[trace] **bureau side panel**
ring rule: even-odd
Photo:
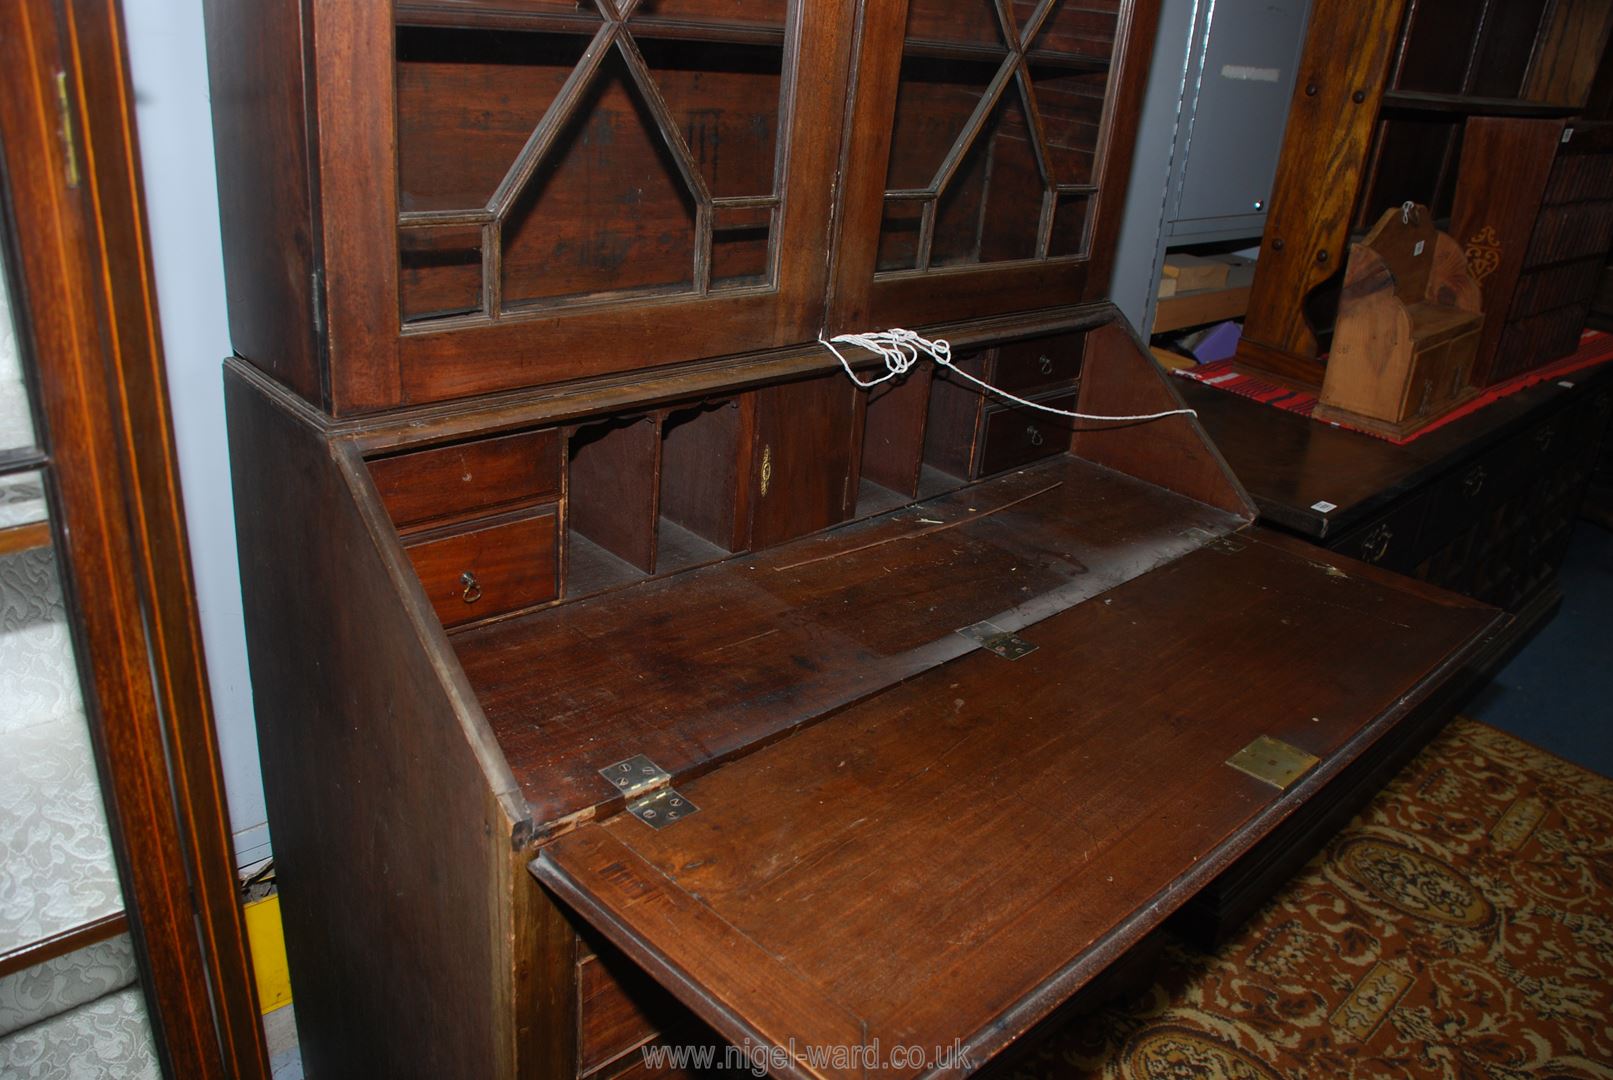
[[[496,791],[434,648],[401,592],[330,445],[247,376],[231,369],[225,381],[238,535],[254,698],[302,1055],[310,1080],[371,1076],[481,1079],[511,1075],[514,1054],[511,1013],[514,933],[508,865],[515,822]]]
[[[205,12],[210,86],[231,341],[233,349],[313,403],[326,404],[316,332],[316,254],[313,239],[301,0],[205,0]]]

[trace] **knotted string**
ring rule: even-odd
[[[849,378],[859,387],[867,389],[906,374],[923,355],[990,393],[1020,406],[1072,419],[1109,422],[1144,422],[1177,415],[1197,415],[1195,410],[1184,408],[1139,415],[1097,415],[1064,410],[1020,397],[999,388],[969,373],[953,363],[950,344],[944,339],[929,340],[912,331],[900,328],[857,334],[840,334],[829,340],[820,336],[819,341],[837,357]],[[885,373],[869,380],[860,378],[835,343],[857,346],[881,357],[885,366]]]

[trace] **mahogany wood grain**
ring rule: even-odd
[[[308,400],[328,408],[331,404],[329,380],[323,366],[319,311],[323,300],[317,285],[320,239],[313,224],[317,189],[306,111],[313,105],[304,83],[302,27],[297,0],[265,0],[247,5],[224,0],[204,0],[208,66],[231,345]]]
[[[1071,446],[1078,456],[1249,521],[1255,517],[1255,508],[1196,417],[1185,415],[1142,424],[1115,424],[1087,421],[1077,423]],[[1177,382],[1158,368],[1133,332],[1126,325],[1117,323],[1092,330],[1087,336],[1085,365],[1077,411],[1099,415],[1138,415],[1184,408]]]
[[[1238,356],[1242,369],[1318,385],[1322,376],[1316,334],[1304,315],[1303,299],[1343,268],[1351,212],[1397,39],[1392,29],[1400,25],[1407,0],[1314,0],[1290,110]]]
[[[391,3],[350,4],[343,0],[278,0],[269,4],[276,18],[303,27],[304,39],[294,57],[313,88],[314,101],[304,117],[313,151],[315,201],[311,209],[320,277],[315,303],[323,307],[321,354],[325,359],[330,410],[341,414],[397,403],[402,393],[398,349],[399,265],[395,256],[398,203],[395,160],[397,132]],[[256,125],[256,110],[231,118],[252,130]],[[233,35],[222,43],[231,59],[243,42]],[[254,86],[254,107],[277,105]],[[234,183],[235,170],[227,163],[229,182]]]
[[[670,1032],[675,1025],[685,1022],[686,1011],[652,979],[616,949],[601,940],[594,954],[579,959],[575,976],[579,1001],[578,1068],[580,1075],[602,1071],[661,1032]]]
[[[333,452],[260,377],[236,361],[227,368],[226,391],[249,643],[276,642],[251,651],[254,694],[275,850],[302,1059],[309,1076],[412,1075],[475,1078],[515,1075],[519,1030],[534,987],[522,988],[515,956],[517,900],[509,879],[512,845],[526,817],[510,776],[462,679],[443,664],[448,648],[357,455],[347,446]],[[316,506],[320,529],[307,530],[301,515]],[[398,797],[410,790],[434,792],[430,801]],[[252,468],[260,460],[275,460],[275,469]]]
[[[745,532],[738,505],[741,477],[747,474],[749,413],[753,411],[753,403],[729,400],[668,413],[662,420],[663,440],[659,508],[660,517],[675,523],[728,552],[744,545]]]
[[[627,590],[460,632],[453,646],[541,826],[557,827],[567,819],[621,801],[596,770],[640,752],[676,775],[695,773],[906,676],[933,667],[976,647],[953,631],[986,618],[1010,629],[1103,591],[1240,525],[1242,519],[1066,456],[865,521]]]
[[[929,409],[924,436],[923,463],[957,477],[968,479],[977,477],[976,463],[979,452],[984,401],[980,389],[953,374],[943,371],[934,376],[931,383]],[[954,353],[954,363],[959,369],[977,377],[983,376],[992,360],[992,350],[980,354]]]
[[[743,391],[841,369],[839,361],[816,341],[778,349],[760,350],[741,358],[711,357],[685,365],[597,376],[558,387],[531,387],[492,394],[470,402],[423,404],[371,416],[318,419],[318,426],[334,438],[353,439],[366,455],[469,439],[545,425],[739,394]],[[959,354],[1003,340],[1066,332],[1113,321],[1120,315],[1110,303],[1044,309],[1020,314],[937,324],[932,330],[952,342]],[[878,364],[871,356],[862,364]]]
[[[29,0],[11,7],[0,43],[0,126],[5,148],[6,233],[19,333],[28,337],[48,458],[43,464],[53,503],[54,546],[83,673],[85,705],[128,921],[140,962],[143,999],[162,1066],[184,1077],[266,1077],[267,1063],[234,879],[235,864],[202,651],[167,394],[135,129],[135,102],[120,11],[116,2]]]
[[[934,374],[931,367],[913,369],[905,378],[885,383],[867,392],[861,466],[861,477],[910,498],[917,496],[923,455],[925,433]]]
[[[1457,666],[1498,615],[1484,606],[1431,592],[1350,562],[1319,563],[1313,548],[1256,530],[1196,552],[1024,631],[1041,648],[1012,664],[982,651],[965,656],[679,788],[701,811],[660,832],[625,814],[579,829],[542,847],[533,871],[724,1035],[799,1046],[964,1044],[979,1064],[1066,999],[1345,766],[1433,688],[1427,672]],[[1323,762],[1285,794],[1233,770],[1223,762],[1258,734],[1280,738],[1319,756]],[[1169,686],[1132,677],[1128,659],[1144,648],[1157,660]],[[1348,679],[1334,667],[1342,648],[1353,658]],[[785,1075],[816,1075],[800,1063]],[[1198,617],[1179,618],[1184,600]]]
[[[560,487],[560,435],[556,429],[546,429],[370,460],[369,469],[381,499],[400,530],[435,520],[449,520],[554,495]]]
[[[859,437],[859,391],[843,372],[836,371],[811,379],[765,388],[756,392],[757,421],[750,487],[751,513],[750,548],[767,547],[847,520],[854,508],[856,496],[854,440]]]
[[[558,595],[557,512],[551,505],[410,537],[405,548],[439,619],[448,627],[545,603]]]
[[[569,439],[567,492],[569,528],[646,573],[655,571],[657,509],[660,491],[661,437],[659,417],[650,416],[586,426],[573,432]]]

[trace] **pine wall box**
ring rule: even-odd
[[[21,0],[8,6],[0,36],[0,1077],[116,1076],[122,1080],[256,1080],[269,1074],[235,889],[234,868],[183,524],[135,147],[134,110],[118,6],[113,0]]]
[[[1254,509],[1192,417],[1075,425],[1041,409],[970,393],[962,376],[927,366],[865,392],[815,338],[899,324],[951,340],[956,366],[1037,405],[1109,414],[1171,413],[1180,402],[1104,295],[1155,14],[1151,4],[665,0],[343,3],[211,4],[208,16],[234,346],[225,383],[253,679],[300,1035],[308,1075],[612,1077],[637,1071],[637,1046],[655,1037],[812,1048],[962,1045],[977,1065],[1032,1027],[1319,792],[1468,665],[1501,619],[1495,611],[1250,527]],[[785,1055],[774,1072],[804,1077],[841,1071]]]

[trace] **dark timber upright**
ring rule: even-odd
[[[1170,412],[1181,403],[1104,295],[1155,10],[1149,3],[638,0],[289,4],[209,9],[219,130],[287,130],[287,141],[237,140],[222,160],[234,344],[226,379],[253,676],[302,1042],[309,1076],[613,1077],[641,1070],[637,1048],[652,1038],[791,1046],[964,1045],[977,1065],[1051,1012],[1329,783],[1460,668],[1499,618],[1488,608],[1269,536],[1194,417],[1085,422],[969,392],[953,373],[920,369],[871,393],[855,387],[816,336],[901,323],[952,341],[959,365],[1043,406],[1124,415]],[[1226,764],[1262,735],[1287,745],[1300,774],[1280,787]],[[797,1056],[774,1070],[799,1077],[837,1072]]]

